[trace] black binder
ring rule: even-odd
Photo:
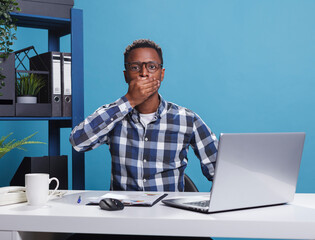
[[[71,53],[61,53],[61,71],[62,91],[62,116],[65,117],[71,117],[72,115],[72,94],[71,75]]]
[[[64,155],[60,156],[49,156],[50,159],[49,164],[49,171],[50,177],[57,177],[59,181],[59,189],[68,189],[68,160],[67,155]],[[54,189],[56,183],[54,182],[53,181],[50,185],[51,188]]]
[[[0,58],[0,70],[1,72],[6,78],[0,81],[0,116],[15,116],[15,54],[11,53],[8,57],[7,59],[3,58]]]
[[[49,76],[48,83],[39,93],[39,99],[40,103],[51,103],[52,111],[52,117],[61,117],[62,115],[61,84],[61,56],[60,52],[47,52],[34,57],[30,58],[30,69],[33,70],[48,71],[50,72]]]
[[[30,173],[46,173],[50,175],[50,178],[54,177],[58,178],[59,182],[59,189],[68,189],[68,159],[66,155],[60,156],[54,156],[32,157],[24,157],[20,165],[15,174],[10,182],[10,186],[25,186],[25,174]],[[57,184],[53,181],[50,185],[50,189],[54,189]]]
[[[25,174],[30,173],[45,173],[49,174],[49,158],[48,156],[44,156],[42,157],[24,157],[21,163],[12,179],[10,183],[11,186],[25,186]]]

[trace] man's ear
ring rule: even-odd
[[[160,82],[162,82],[164,78],[165,70],[165,69],[164,67],[161,71],[161,77]]]
[[[128,77],[127,78],[127,73],[124,69],[123,73],[124,72],[125,81],[128,85],[129,84]]]

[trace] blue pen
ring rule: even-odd
[[[77,201],[78,205],[81,201],[81,196],[79,196]]]

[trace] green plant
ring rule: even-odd
[[[0,5],[0,58],[5,60],[12,51],[11,47],[13,44],[13,40],[17,40],[15,31],[17,30],[16,23],[15,25],[16,19],[11,17],[10,12],[16,11],[20,11],[20,9],[16,0],[1,0]],[[0,80],[3,85],[3,80],[7,77],[1,73],[3,69],[2,69],[0,66]],[[0,91],[0,96],[2,95]],[[1,59],[0,60],[0,65],[1,63]]]
[[[14,133],[11,133],[6,136],[1,137],[0,142],[0,159],[7,153],[15,148],[18,149],[26,151],[26,149],[20,146],[30,144],[45,144],[45,143],[37,141],[30,141],[28,140],[38,133],[36,132],[23,139],[18,141],[14,139],[6,143],[3,142],[7,139],[7,138],[13,134]]]
[[[22,75],[16,82],[16,92],[17,96],[36,96],[39,92],[45,85],[45,80],[38,75],[34,74],[24,74],[26,75]]]

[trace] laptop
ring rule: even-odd
[[[305,138],[305,133],[221,133],[220,138],[214,177],[210,195],[202,196],[188,196],[162,200],[163,203],[169,206],[206,213],[210,213],[251,208],[256,207],[269,206],[283,204],[293,201],[296,187]]]

